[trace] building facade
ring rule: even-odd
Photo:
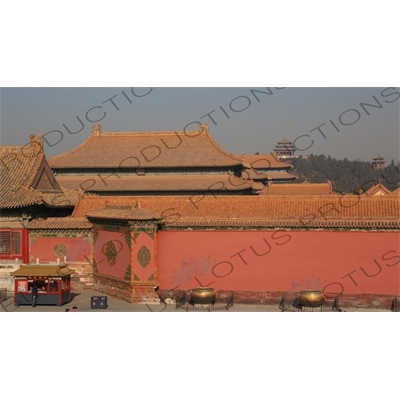
[[[72,217],[79,218],[87,217],[93,224],[93,285],[96,290],[130,301],[144,303],[157,300],[156,291],[186,290],[199,286],[210,286],[223,291],[233,291],[242,301],[256,300],[263,303],[275,303],[284,294],[310,288],[323,290],[332,298],[340,296],[342,304],[388,306],[399,291],[399,250],[400,204],[398,196],[338,195],[317,195],[302,196],[210,196],[199,199],[179,196],[149,197],[81,197]]]
[[[270,154],[252,155],[244,155],[243,158],[244,162],[251,167],[242,172],[242,177],[262,183],[265,187],[271,183],[290,183],[297,179],[297,176],[290,173],[289,171],[292,167],[292,165],[281,160],[275,152]],[[258,193],[264,193],[264,188],[263,190]]]
[[[250,179],[241,178],[242,172],[248,169],[244,164],[242,159],[222,149],[210,136],[207,125],[200,125],[198,131],[172,132],[101,132],[101,125],[92,127],[92,135],[81,145],[69,152],[49,159],[49,163],[62,187],[69,189],[109,196],[149,195],[153,196],[170,195],[184,195],[200,193],[211,196],[215,191],[220,195],[232,195],[255,194],[263,189],[263,185]]]
[[[1,147],[0,156],[0,180],[1,184],[0,201],[0,266],[0,281],[3,287],[12,288],[13,282],[9,279],[9,274],[17,269],[19,264],[31,262],[29,236],[29,225],[31,221],[41,218],[58,217],[64,217],[71,214],[77,200],[76,194],[72,191],[62,190],[55,178],[47,162],[43,148],[43,140],[41,136],[37,137],[30,135],[30,144],[23,146],[15,146]]]
[[[294,293],[303,289],[319,289],[352,305],[376,305],[386,307],[394,296],[399,296],[399,253],[400,199],[398,191],[389,192],[378,186],[368,193],[340,195],[333,192],[330,182],[319,184],[280,183],[275,180],[254,179],[250,174],[272,174],[271,169],[283,169],[274,173],[287,173],[290,166],[273,155],[268,159],[262,155],[255,159],[226,152],[212,140],[207,126],[200,125],[199,131],[174,133],[101,133],[101,126],[94,127],[89,139],[74,150],[46,161],[40,138],[31,137],[31,151],[35,150],[39,157],[29,157],[30,164],[16,156],[7,157],[2,173],[7,184],[2,200],[2,218],[14,219],[13,233],[23,229],[25,253],[15,245],[24,262],[47,264],[65,263],[77,273],[72,278],[72,289],[93,288],[103,293],[136,303],[159,302],[158,293],[192,288],[198,286],[211,286],[220,291],[232,291],[238,300],[277,303],[284,293]],[[14,235],[10,234],[7,247],[14,246]],[[266,162],[270,170],[263,171],[260,161]],[[2,219],[2,231],[8,227]]]

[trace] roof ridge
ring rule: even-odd
[[[94,136],[95,135],[90,135],[84,142],[70,150],[64,153],[60,154],[56,156],[50,156],[48,159],[48,161],[52,161],[61,157],[63,157],[74,153],[80,149],[88,143]],[[52,168],[50,165],[49,163],[50,168]]]
[[[46,162],[46,158],[42,147],[41,150],[37,153],[37,157],[35,161],[34,169],[35,173],[33,174],[32,175],[30,181],[27,182],[27,186],[29,187],[33,186],[32,185],[39,173],[40,167]]]
[[[243,157],[241,160],[240,158],[235,156],[233,152],[228,152],[221,147],[211,136],[209,133],[208,123],[204,124],[199,123],[200,129],[200,135],[204,130],[206,136],[215,149],[224,155],[231,158],[236,161],[240,161],[240,164],[243,164],[244,160]]]
[[[304,184],[305,183],[308,185],[331,185],[331,183],[330,181],[326,182],[322,182],[314,183],[308,181],[308,180],[304,180],[306,181],[299,183],[292,182],[283,184],[286,186],[287,185],[296,185],[300,186]],[[279,185],[281,185],[280,183]]]
[[[140,199],[144,199],[148,200],[150,196],[140,195],[124,196],[122,200],[115,200],[115,196],[89,196],[85,194],[82,198],[86,200],[97,201],[101,200],[102,201],[109,200],[119,202],[125,202],[129,204],[130,201]],[[327,194],[318,196],[322,197],[326,197],[330,199],[335,199],[341,197],[345,200],[345,199],[355,197],[360,197],[360,200],[367,201],[365,200],[376,201],[389,201],[388,196],[376,197],[369,197],[365,198],[358,194],[347,194],[343,195],[331,194]],[[240,199],[244,201],[259,201],[259,196],[239,195],[224,195],[217,198],[222,199]],[[181,199],[181,196],[173,195],[169,195],[161,197],[164,199],[170,198],[175,199]],[[291,196],[295,202],[298,195]],[[303,196],[315,197],[315,195],[305,195]],[[212,195],[209,199],[213,198],[215,199]],[[185,199],[189,202],[190,202],[190,199]],[[283,185],[287,185],[286,183]]]
[[[127,131],[125,132],[101,132],[99,136],[101,139],[101,136],[126,136],[135,135],[148,136],[152,136],[155,134],[164,135],[168,135],[179,134],[187,136],[187,133],[195,133],[199,131],[133,131],[131,132]]]
[[[239,167],[243,165],[243,157],[237,157],[232,153],[225,150],[210,136],[208,126],[199,123],[199,129],[195,131],[147,132],[104,132],[100,133],[98,128],[81,144],[68,152],[49,158],[48,162],[51,168],[57,169],[72,168],[78,164],[82,168],[117,168],[125,159],[129,165],[135,164],[134,168],[138,168],[136,164],[142,165],[149,168],[158,167],[190,167],[202,165],[209,167],[221,166],[226,167]],[[163,151],[161,144],[168,149],[178,148],[183,141],[184,145],[169,158]],[[177,145],[172,146],[165,142],[177,138],[181,142]],[[151,154],[148,159],[144,151],[149,148],[155,154]],[[190,138],[197,138],[191,142]],[[183,136],[187,137],[184,141]],[[99,158],[100,153],[103,157]]]

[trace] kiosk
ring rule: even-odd
[[[71,276],[75,271],[70,269],[65,265],[21,265],[19,269],[9,274],[14,277],[15,282],[14,299],[15,306],[32,304],[32,289],[35,285],[38,290],[36,305],[54,305],[61,306],[66,303],[70,303],[70,284]]]

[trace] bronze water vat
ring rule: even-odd
[[[324,301],[324,292],[320,290],[305,290],[298,292],[298,299],[301,306],[314,308],[316,307],[320,307]]]
[[[214,304],[215,302],[216,290],[212,288],[206,287],[199,287],[197,288],[193,288],[190,292],[190,298],[189,303],[192,304]]]

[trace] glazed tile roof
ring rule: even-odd
[[[18,270],[10,273],[11,276],[18,277],[61,277],[70,275],[74,273],[75,271],[68,268],[64,266],[56,265],[21,265]]]
[[[30,190],[23,187],[15,188],[12,189],[8,188],[5,189],[2,185],[0,197],[0,208],[5,209],[23,207],[34,205],[41,204],[41,199],[42,197],[40,193],[34,190]]]
[[[290,141],[285,138],[283,140],[278,142],[276,146],[275,151],[294,151],[296,150],[291,141]]]
[[[398,198],[393,196],[369,197],[354,195],[341,196],[337,195],[313,196],[215,196],[194,196],[132,197],[125,197],[120,200],[110,197],[90,197],[86,196],[80,199],[73,213],[73,217],[83,217],[93,210],[105,208],[107,202],[113,201],[114,205],[133,206],[138,200],[142,207],[159,214],[165,224],[177,224],[181,226],[188,226],[192,223],[205,223],[212,227],[219,224],[236,224],[236,226],[246,226],[246,224],[257,224],[261,222],[270,226],[278,226],[284,224],[295,227],[324,227],[328,226],[341,227],[367,227],[386,228],[400,227],[400,202]]]
[[[305,220],[280,221],[257,219],[245,219],[241,220],[227,219],[180,219],[175,221],[165,221],[165,226],[169,228],[213,228],[217,227],[221,229],[235,228],[264,229],[300,229],[308,228],[342,229],[400,229],[400,221],[360,220],[361,221],[349,220]]]
[[[285,138],[281,141],[278,141],[278,144],[291,144],[293,143]]]
[[[118,220],[139,220],[144,221],[153,220],[157,220],[161,219],[160,215],[155,212],[141,208],[140,203],[136,202],[133,206],[128,206],[117,204],[113,204],[111,201],[110,203],[106,203],[106,207],[100,209],[96,209],[91,211],[86,214],[86,217],[91,218],[96,218]]]
[[[34,135],[31,135],[31,141],[29,145],[0,147],[0,182],[1,186],[0,197],[0,208],[5,209],[23,207],[34,205],[44,204],[49,207],[61,207],[72,206],[76,204],[77,198],[70,192],[66,191],[65,193],[61,190],[48,165],[43,149],[43,141],[40,136],[36,139]]]
[[[235,166],[242,165],[243,160],[226,151],[219,146],[208,133],[208,126],[202,125],[198,131],[174,132],[101,132],[97,129],[93,129],[92,134],[85,142],[76,148],[66,153],[49,159],[49,164],[53,169],[72,168],[117,168],[175,167],[201,167],[224,166]]]
[[[314,195],[319,196],[332,194],[332,186],[331,182],[321,183],[310,183],[306,181],[302,183],[291,183],[277,184],[271,183],[262,190],[261,195],[275,195],[273,196],[280,195],[278,196],[287,195],[298,195],[305,196]]]
[[[390,193],[388,194],[391,195],[396,196],[400,196],[400,187]]]
[[[372,160],[379,160],[380,161],[385,160],[385,158],[381,156],[378,154],[378,155],[372,158]]]
[[[23,207],[35,204],[39,204],[41,200],[40,192],[29,190],[36,177],[44,159],[44,153],[40,151],[32,151],[28,146],[24,147],[20,146],[0,147],[0,181],[1,185],[0,200],[0,208],[8,208]]]
[[[239,178],[233,175],[225,174],[206,174],[202,175],[158,175],[128,176],[124,175],[107,177],[106,175],[98,176],[100,175],[70,176],[64,176],[58,175],[57,178],[61,186],[70,189],[84,189],[88,191],[104,192],[109,191],[125,191],[129,192],[142,191],[150,192],[163,191],[205,191],[220,188],[225,191],[233,191],[251,189],[261,190],[263,186],[250,180]]]
[[[293,180],[297,179],[297,176],[289,173],[287,172],[272,172],[274,171],[266,172],[262,172],[251,168],[252,169],[247,169],[243,171],[242,172],[241,174],[243,179],[260,180]]]
[[[286,162],[280,160],[276,155],[276,153],[270,153],[272,154],[250,155],[244,155],[244,162],[248,164],[255,169],[288,169],[293,167],[292,165]]]
[[[48,192],[42,192],[42,197],[43,203],[47,206],[51,208],[58,207],[62,208],[75,206],[78,200],[78,191],[76,190],[64,189],[63,187],[62,191]]]
[[[38,219],[32,220],[28,225],[28,229],[32,230],[36,230],[43,229],[50,230],[55,229],[53,230],[76,229],[92,229],[92,224],[85,218],[74,218],[66,217],[64,218],[58,218]]]
[[[387,189],[380,181],[376,183],[364,193],[364,194],[368,196],[375,195],[387,195],[393,193],[388,189]]]

